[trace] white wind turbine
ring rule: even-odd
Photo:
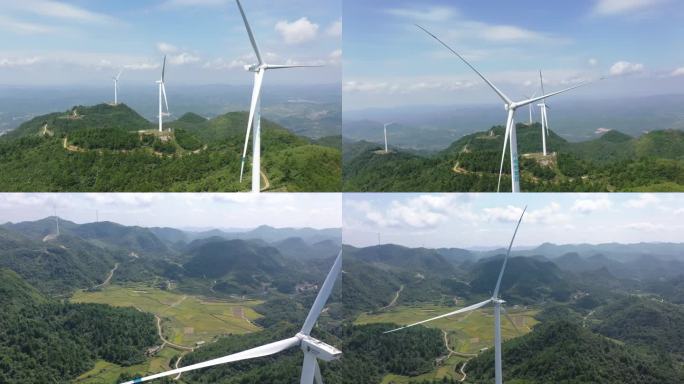
[[[516,128],[514,120],[515,112],[519,108],[547,98],[579,87],[587,84],[590,82],[585,82],[559,91],[521,101],[515,102],[508,97],[481,73],[476,69],[462,56],[433,34],[418,24],[417,26],[436,40],[453,53],[482,78],[487,84],[504,102],[504,106],[507,113],[507,118],[499,177],[497,188],[497,193],[500,189],[500,184],[503,171],[503,166],[506,150],[506,143],[510,145],[511,174],[512,192],[520,192],[519,177],[519,169],[517,147]]]
[[[391,123],[385,123],[384,126],[384,136],[385,152],[387,155],[388,151],[388,146],[387,131],[387,127],[396,123],[392,122],[389,122]]]
[[[164,56],[161,77],[156,83],[158,84],[159,88],[159,109],[158,120],[159,132],[163,132],[163,117],[166,116],[170,116],[170,115],[165,87],[164,78],[165,80],[165,74],[166,56]],[[164,112],[162,104],[162,96],[166,108],[166,112]]]
[[[239,9],[243,20],[252,46],[258,62],[252,65],[245,65],[247,71],[254,72],[254,85],[252,95],[244,148],[241,160],[240,183],[242,181],[250,133],[252,127],[254,128],[253,141],[252,168],[252,192],[260,192],[261,174],[260,162],[261,138],[261,125],[260,104],[261,88],[265,71],[271,69],[297,68],[304,67],[321,67],[317,65],[273,65],[265,63],[264,59],[258,47],[253,33],[241,4],[240,0],[236,0]]]
[[[226,363],[234,362],[273,355],[294,347],[300,347],[304,354],[300,384],[323,384],[319,366],[318,359],[329,361],[341,359],[342,352],[336,348],[310,336],[310,333],[322,311],[333,289],[335,282],[341,271],[342,251],[340,251],[315,300],[300,332],[290,338],[278,341],[237,353],[200,363],[129,381],[122,384],[130,384],[139,383],[185,372]]]
[[[115,106],[118,105],[118,82],[121,75],[123,71],[123,69],[121,69],[115,77],[112,77],[112,78],[114,85],[114,104]]]
[[[532,126],[533,122],[533,104],[528,104],[529,112],[529,126]],[[536,96],[536,92],[531,95],[533,96],[524,96],[529,99],[532,98],[533,98]]]
[[[495,384],[502,384],[503,380],[502,375],[501,329],[501,316],[502,304],[506,302],[499,297],[499,291],[501,282],[514,240],[527,207],[525,207],[518,221],[512,238],[509,244],[496,284],[492,297],[482,302],[445,314],[415,323],[386,332],[384,333],[389,333],[394,332],[442,318],[450,317],[457,314],[466,313],[478,309],[487,305],[492,302],[494,306],[494,332],[495,336],[494,340],[495,354]],[[512,320],[504,310],[504,314],[517,330],[517,328]]]
[[[546,139],[549,134],[548,131],[548,115],[547,110],[549,108],[544,98],[541,103],[536,105],[540,107],[540,114],[542,133],[543,155],[546,156],[547,154],[546,143]],[[540,82],[541,86],[542,94],[544,93],[544,88],[542,72],[541,70],[539,71],[540,77]]]

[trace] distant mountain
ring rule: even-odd
[[[68,234],[61,235],[47,241],[30,239],[5,228],[0,228],[0,267],[11,269],[42,292],[60,295],[66,295],[79,288],[87,288],[102,282],[121,254],[105,250],[79,238]]]
[[[622,345],[604,337],[594,334],[580,325],[564,321],[538,324],[531,333],[504,343],[502,353],[504,357],[503,372],[505,381],[536,384],[549,383],[567,383],[588,384],[592,383],[619,384],[630,382],[657,384],[673,384],[682,382],[684,378],[680,369],[676,368],[673,362],[646,354],[636,348]],[[468,362],[467,369],[469,383],[492,383],[494,366],[493,351],[490,349]]]
[[[298,237],[291,237],[286,239],[272,243],[272,246],[278,249],[281,254],[285,257],[297,260],[318,259],[327,258],[338,253],[341,247],[332,240],[325,240],[310,244]]]
[[[392,271],[407,271],[414,274],[419,272],[425,274],[452,277],[457,274],[456,269],[452,263],[439,253],[437,251],[423,248],[409,248],[392,244],[382,244],[384,245],[373,246],[362,248],[355,248],[349,247],[345,248],[344,254],[347,259],[354,258],[364,261],[381,269]]]
[[[505,299],[516,299],[525,302],[534,302],[550,298],[557,300],[566,301],[574,290],[574,286],[566,280],[561,270],[551,262],[525,257],[511,257],[508,261],[505,273],[501,282],[501,293]],[[469,272],[471,276],[470,287],[474,293],[486,294],[491,295],[495,287],[501,268],[503,260],[503,255],[481,260],[474,264]]]

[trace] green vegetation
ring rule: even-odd
[[[654,131],[635,139],[612,130],[598,139],[577,143],[569,143],[551,131],[546,144],[553,153],[545,157],[541,153],[538,123],[531,126],[517,124],[517,136],[521,174],[521,189],[525,191],[644,191],[649,190],[684,191],[684,132],[676,130]],[[377,151],[379,146],[366,142],[345,143],[344,177],[343,190],[351,191],[496,191],[504,130],[500,125],[487,132],[480,132],[462,137],[445,150],[427,156],[404,151],[396,151],[386,154]],[[510,189],[510,159],[505,157],[502,180],[502,190]]]
[[[152,316],[129,308],[125,309],[93,304],[67,304],[53,301],[44,297],[12,271],[0,268],[0,305],[3,309],[0,314],[0,382],[60,382],[74,378],[94,365],[95,361],[100,359],[122,365],[138,364],[144,360],[143,353],[146,347],[154,345],[157,339]]]
[[[504,381],[529,384],[556,383],[603,383],[607,384],[633,382],[658,384],[682,382],[683,377],[670,362],[641,353],[635,349],[594,334],[579,325],[564,321],[539,324],[530,334],[504,343],[502,354],[504,358]],[[493,379],[493,351],[487,351],[469,362],[468,367],[469,383],[490,383]]]
[[[35,118],[0,139],[0,189],[6,191],[239,191],[249,190],[249,160],[245,171],[247,176],[239,183],[239,169],[248,114],[242,112],[233,112],[208,120],[193,114],[186,114],[178,120],[167,124],[170,132],[158,133],[148,121],[123,104],[115,106],[102,104],[92,107],[76,107],[65,113],[56,113]],[[335,139],[321,139],[321,145],[299,136],[267,120],[262,120],[262,170],[268,182],[262,182],[274,191],[340,191],[341,158],[340,147],[332,148]]]

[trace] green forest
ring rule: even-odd
[[[194,114],[187,114],[164,125],[168,132],[159,133],[151,123],[124,104],[115,106],[101,104],[93,107],[77,106],[63,113],[54,113],[34,118],[0,138],[0,188],[4,191],[97,191],[104,192],[127,191],[223,191],[228,192],[250,190],[251,161],[247,161],[243,183],[239,181],[240,164],[248,115],[243,112],[232,112],[209,120]],[[262,185],[273,191],[338,191],[341,187],[341,147],[334,144],[341,142],[339,138],[329,137],[313,140],[297,135],[265,119],[262,123],[262,170],[266,179],[262,179]]]
[[[544,157],[541,153],[540,125],[536,123],[532,125],[517,124],[517,135],[522,191],[552,192],[684,191],[684,132],[676,130],[654,131],[635,138],[613,130],[592,141],[571,143],[550,131],[547,145],[551,155]],[[386,155],[377,144],[365,142],[344,142],[343,187],[344,191],[444,191],[492,192],[497,190],[498,174],[501,158],[504,128],[498,125],[487,131],[464,136],[442,151],[426,155],[395,148]],[[504,162],[501,191],[510,191],[510,158],[507,154]]]

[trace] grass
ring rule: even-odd
[[[232,334],[241,334],[257,331],[258,327],[245,320],[242,315],[251,321],[262,317],[251,308],[261,303],[257,301],[230,301],[218,300],[168,291],[142,284],[121,286],[117,285],[110,285],[100,291],[90,292],[79,291],[71,298],[71,302],[94,303],[100,303],[123,307],[134,307],[146,312],[152,313],[162,318],[163,333],[166,338],[173,343],[185,346],[193,346],[199,341],[209,342],[219,335]]]
[[[152,313],[162,318],[162,327],[165,338],[176,344],[193,347],[200,341],[209,342],[219,335],[232,334],[242,334],[256,331],[260,329],[246,320],[252,321],[262,316],[252,309],[261,302],[253,300],[247,301],[226,301],[162,290],[151,285],[141,284],[132,284],[128,285],[110,285],[99,291],[90,292],[80,291],[74,294],[70,301],[82,303],[100,303],[123,307],[134,307],[146,312]],[[124,367],[104,361],[98,361],[94,368],[77,378],[74,383],[85,384],[115,383],[123,372],[133,375],[155,373],[170,369],[169,363],[172,358],[183,353],[167,345],[157,354],[141,364],[128,367]]]
[[[450,348],[457,352],[465,354],[477,354],[484,348],[490,348],[493,344],[494,320],[492,307],[486,307],[466,314],[438,320],[423,325],[427,327],[437,328],[446,332]],[[380,313],[370,314],[363,314],[356,319],[355,323],[360,324],[383,323],[393,323],[403,325],[414,323],[432,317],[455,310],[457,308],[436,305],[425,304],[417,306],[399,306]],[[460,373],[456,373],[456,366],[468,358],[455,355],[451,355],[448,359],[440,364],[434,371],[415,377],[410,377],[395,375],[388,375],[383,379],[382,384],[402,384],[427,380],[438,380],[445,377],[460,379]],[[539,311],[532,309],[509,307],[508,312],[521,334],[528,333],[537,322],[533,316]],[[508,320],[502,316],[502,335],[505,340],[517,337],[518,333]]]

